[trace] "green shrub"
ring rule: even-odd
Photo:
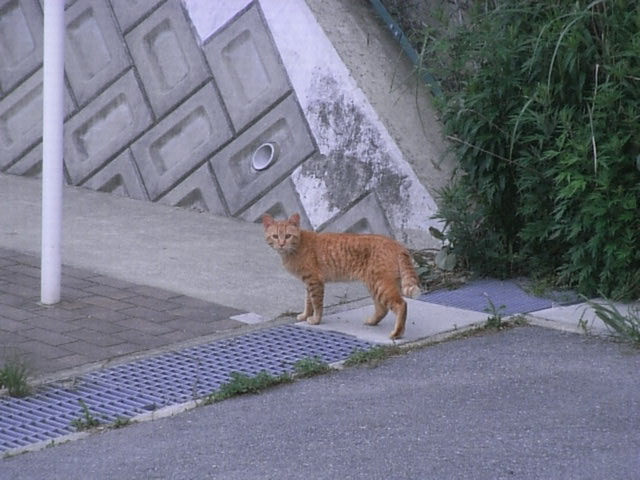
[[[504,276],[523,273],[535,276],[556,275],[563,284],[572,286],[588,296],[598,291],[612,298],[637,298],[640,294],[640,50],[640,2],[627,0],[563,1],[502,0],[477,2],[465,26],[425,30],[424,59],[439,59],[432,62],[445,93],[440,102],[444,127],[457,160],[458,182],[442,192],[438,216],[446,222],[449,240],[475,271],[482,274]]]

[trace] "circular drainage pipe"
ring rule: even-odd
[[[278,154],[278,145],[274,142],[267,142],[260,145],[254,152],[252,158],[252,166],[256,171],[260,171],[264,170],[268,168],[277,160]]]

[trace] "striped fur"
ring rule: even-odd
[[[323,310],[324,286],[326,282],[360,280],[367,286],[372,296],[375,308],[374,314],[364,322],[368,325],[377,325],[391,309],[396,315],[396,322],[390,338],[397,339],[403,335],[406,323],[407,305],[402,295],[414,297],[420,294],[418,279],[409,254],[403,246],[391,238],[379,235],[366,235],[342,233],[318,233],[300,229],[300,216],[294,213],[288,220],[276,221],[269,215],[264,215],[263,222],[266,242],[281,255],[284,267],[291,273],[304,282],[307,292],[304,310],[297,318],[312,324],[319,324],[322,318]]]

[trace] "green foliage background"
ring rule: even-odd
[[[458,164],[458,181],[443,191],[438,216],[447,223],[449,239],[477,273],[502,276],[523,273],[534,276],[552,276],[588,295],[598,293],[615,298],[639,298],[640,294],[640,7],[637,1],[622,0],[568,1],[505,0],[476,2],[464,26],[436,28],[426,26],[421,40],[423,60],[439,79],[446,95],[440,100],[443,122]]]

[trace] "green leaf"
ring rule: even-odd
[[[436,256],[435,259],[436,266],[442,270],[446,271],[450,271],[454,270],[457,262],[457,258],[456,254],[450,251],[449,247],[445,247],[439,251]]]
[[[429,232],[432,236],[438,240],[442,241],[446,241],[446,236],[439,230],[436,228],[432,226],[429,227]]]

